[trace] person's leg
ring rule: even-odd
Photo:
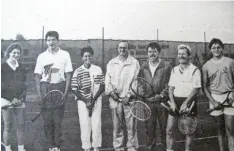
[[[161,139],[162,143],[164,146],[165,148],[166,146],[166,134],[167,120],[168,114],[167,110],[163,107],[162,106],[158,106],[157,108],[158,114],[157,112],[158,116],[159,123],[161,134]]]
[[[185,151],[191,151],[192,147],[193,139],[194,139],[194,135],[192,134],[190,135],[186,135],[185,144]]]
[[[13,108],[9,108],[7,109],[3,109],[2,112],[4,124],[3,139],[6,146],[7,150],[10,150],[10,148],[12,141],[12,136],[14,132],[13,130],[14,116]]]
[[[129,108],[130,107],[124,106],[123,105],[125,118],[126,125],[128,136],[127,144],[128,150],[129,151],[136,151],[139,146],[138,142],[137,133],[137,122],[136,118],[133,117]]]
[[[149,151],[153,151],[155,146],[156,140],[156,133],[157,117],[156,104],[154,103],[148,103],[149,106],[151,110],[151,117],[147,120],[145,122],[146,131],[147,143],[147,147]]]
[[[166,134],[166,144],[167,150],[173,150],[174,140],[174,135],[176,127],[177,117],[173,116],[172,117],[169,113],[167,121]]]
[[[95,149],[99,148],[100,147],[101,147],[102,140],[101,123],[101,117],[102,101],[100,97],[95,104],[95,105],[93,109],[92,118],[91,116],[92,128],[92,147]]]
[[[229,151],[234,151],[234,115],[224,115],[225,117],[225,122],[226,130],[228,138],[228,143]]]
[[[122,105],[120,102],[117,106],[117,108],[112,108],[112,112],[113,128],[113,145],[116,151],[117,150],[121,150],[120,147],[121,149],[124,145],[124,136],[123,125],[124,127],[123,118],[123,110]]]
[[[14,111],[16,119],[17,127],[17,136],[18,146],[19,144],[18,149],[20,151],[24,150],[24,138],[25,122],[25,108],[15,108]]]
[[[218,116],[213,116],[216,122],[217,128],[217,134],[218,140],[220,151],[224,151],[224,147],[225,131],[225,123],[224,116],[223,114]]]
[[[57,109],[53,110],[52,114],[54,127],[54,139],[55,147],[60,148],[62,141],[62,123],[64,116],[64,108],[65,108],[63,105],[62,107]]]
[[[44,131],[46,139],[46,143],[47,143],[49,148],[53,148],[55,144],[54,143],[54,128],[52,116],[52,112],[50,111],[44,111],[43,113],[42,111],[42,116],[44,124]]]
[[[88,109],[86,108],[86,104],[82,101],[77,101],[78,107],[78,111],[80,127],[81,134],[82,148],[85,149],[90,149],[91,147],[90,137],[91,135],[91,120],[88,114]]]

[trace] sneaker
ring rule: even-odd
[[[99,151],[99,148],[94,148],[93,151]]]
[[[49,151],[55,151],[54,148],[49,148]]]

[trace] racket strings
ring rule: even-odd
[[[53,92],[52,92],[46,95],[43,99],[43,108],[46,109],[52,109],[57,108],[63,105],[64,103],[63,99],[62,98],[63,96],[61,92],[57,91]]]
[[[139,78],[139,77],[135,79],[134,79],[131,84],[131,88],[134,93],[139,96],[145,98],[151,97],[153,93],[153,89],[150,83],[143,79],[144,78]]]
[[[196,129],[197,125],[197,121],[195,117],[189,116],[185,114],[186,115],[181,115],[178,120],[178,127],[181,132],[185,135],[188,135],[193,133]]]
[[[136,102],[131,105],[133,115],[139,119],[142,120],[146,120],[151,116],[151,112],[149,108],[149,107],[144,104],[140,102]]]

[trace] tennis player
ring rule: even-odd
[[[105,91],[107,95],[111,96],[109,100],[110,104],[110,108],[112,109],[113,131],[113,145],[115,149],[119,151],[124,149],[124,139],[125,141],[124,132],[128,131],[127,132],[128,137],[127,140],[127,145],[128,151],[133,151],[137,150],[138,146],[137,129],[137,123],[135,118],[131,114],[130,109],[125,105],[128,103],[129,99],[133,93],[129,91],[131,81],[138,76],[140,68],[139,62],[131,56],[130,56],[128,51],[129,49],[129,44],[123,41],[119,43],[118,48],[119,55],[108,62],[105,80]],[[123,102],[118,104],[118,97],[115,92],[113,85],[117,89],[119,96],[124,98],[119,100]],[[124,128],[126,124],[126,131]]]
[[[92,47],[84,47],[81,51],[81,56],[84,64],[75,70],[73,76],[72,80],[71,85],[72,90],[76,96],[78,101],[77,100],[79,118],[81,133],[82,148],[86,151],[90,151],[92,146],[93,149],[94,147],[94,151],[98,151],[99,147],[101,147],[102,140],[101,127],[101,117],[102,101],[102,97],[101,95],[104,90],[104,76],[101,68],[93,64],[93,56],[94,52]],[[90,109],[92,113],[91,116],[89,115]],[[90,137],[92,133],[92,143]]]
[[[169,95],[171,107],[173,111],[177,110],[180,112],[185,112],[189,105],[194,101],[196,102],[196,95],[198,94],[199,90],[201,87],[201,74],[199,69],[190,62],[191,52],[191,50],[189,46],[185,45],[179,45],[178,48],[178,55],[179,65],[173,68],[171,74],[169,82]],[[177,121],[178,117],[169,114],[168,116],[166,132],[167,134],[166,138],[167,144],[167,151],[173,151],[174,137],[175,129],[177,126]],[[191,147],[193,139],[193,134],[188,134],[190,135],[186,135],[185,146],[185,151],[191,151]],[[196,106],[195,104],[190,113],[194,113],[193,116],[197,115],[196,114]]]
[[[160,52],[161,52],[161,48],[158,43],[154,42],[147,44],[148,57],[148,61],[141,66],[141,70],[140,71],[139,76],[143,78],[151,84],[153,88],[154,96],[146,100],[147,105],[151,108],[151,115],[150,119],[145,122],[147,138],[147,144],[148,150],[153,151],[156,144],[156,131],[157,121],[158,119],[159,123],[161,134],[161,139],[164,146],[166,146],[166,126],[167,118],[168,114],[166,109],[160,105],[160,102],[164,100],[168,100],[168,84],[170,76],[171,70],[172,69],[169,63],[167,63],[159,58]]]
[[[204,92],[207,97],[209,100],[210,104],[210,108],[216,108],[220,106],[220,104],[226,100],[227,96],[228,93],[225,93],[225,92],[233,90],[234,86],[234,60],[231,59],[223,56],[224,46],[221,40],[219,39],[213,38],[209,44],[209,48],[213,56],[203,67],[202,69],[203,73],[203,82]],[[210,113],[211,115],[215,117],[217,124],[217,129],[218,139],[220,150],[220,151],[224,151],[224,147],[225,129],[228,137],[228,142],[229,150],[232,151],[234,150],[234,109],[232,108],[225,108],[222,110],[216,110]],[[232,106],[233,104],[233,99],[234,93],[228,98],[232,100]]]
[[[58,47],[59,38],[59,34],[55,31],[48,31],[45,37],[48,48],[46,51],[42,53],[38,56],[34,73],[35,73],[35,78],[37,91],[40,101],[45,94],[54,89],[59,90],[65,94],[62,99],[66,100],[68,92],[71,78],[71,73],[73,70],[71,61],[70,56],[68,52],[63,50]],[[46,111],[42,112],[42,118],[43,116],[45,134],[50,151],[59,151],[62,139],[61,140],[62,134],[62,128],[61,126],[64,115],[64,106],[51,111]]]
[[[25,151],[24,146],[24,140],[25,118],[25,103],[20,102],[24,100],[18,100],[18,98],[26,89],[25,85],[26,75],[24,70],[22,66],[18,61],[20,57],[22,49],[21,45],[18,43],[12,43],[7,49],[5,54],[8,59],[1,66],[1,80],[2,84],[1,99],[1,103],[5,102],[6,103],[12,103],[15,105],[6,109],[2,109],[2,112],[4,124],[3,138],[6,146],[6,151],[11,151],[11,146],[13,142],[12,138],[15,132],[13,124],[14,122],[14,118],[16,119],[17,127],[17,133],[18,151]]]

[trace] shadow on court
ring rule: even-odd
[[[193,147],[193,151],[219,151],[218,143],[216,135],[216,129],[214,119],[205,113],[204,113],[208,106],[207,102],[204,98],[200,98],[198,105],[198,127],[195,133],[195,139]],[[76,102],[74,100],[73,95],[69,95],[66,106],[64,119],[63,124],[63,138],[62,151],[82,151],[81,144],[80,134]],[[44,135],[42,118],[41,117],[33,123],[31,121],[32,119],[40,110],[36,103],[26,103],[26,118],[25,141],[25,147],[27,151],[48,151]],[[103,101],[102,120],[102,150],[113,150],[112,145],[112,124],[111,113],[108,100],[105,97]],[[140,146],[139,151],[144,151],[146,150],[144,146],[146,143],[145,127],[143,122],[138,122],[138,135]],[[176,135],[176,140],[175,151],[184,151],[184,138],[177,130]],[[157,151],[163,151],[159,134],[157,132]],[[14,151],[16,151],[16,146],[17,145],[13,146]],[[14,136],[16,142],[16,137]],[[3,124],[2,129],[3,131]]]

